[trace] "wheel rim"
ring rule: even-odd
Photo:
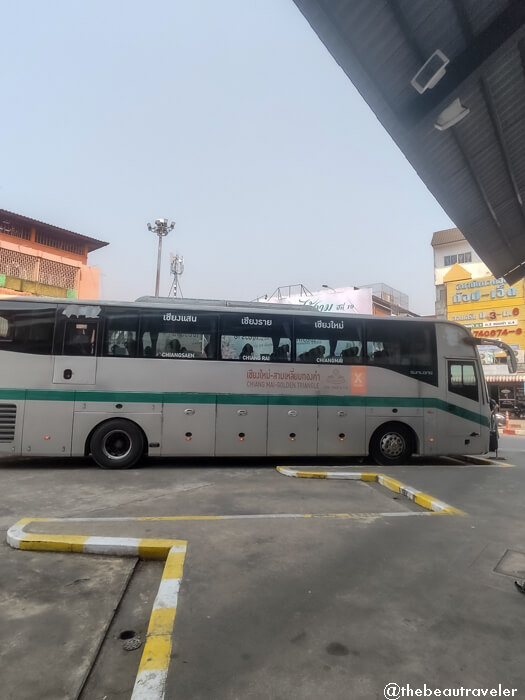
[[[111,460],[119,461],[125,459],[131,451],[132,447],[132,440],[127,432],[120,430],[113,430],[106,434],[102,447],[102,450],[105,457]]]
[[[381,437],[380,444],[380,451],[387,459],[395,459],[401,456],[406,451],[406,442],[403,436],[396,432],[388,432]]]

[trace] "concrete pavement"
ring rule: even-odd
[[[520,649],[525,598],[515,591],[513,581],[525,557],[524,536],[525,461],[519,448],[521,437],[503,437],[499,465],[458,464],[448,460],[426,464],[420,460],[388,470],[391,477],[465,511],[467,516],[418,515],[420,508],[375,483],[289,479],[275,472],[276,463],[205,463],[172,465],[166,462],[126,472],[103,472],[82,461],[1,466],[0,472],[3,500],[0,521],[5,530],[21,517],[115,517],[172,516],[181,520],[86,521],[46,523],[46,530],[88,536],[171,537],[188,541],[166,689],[166,698],[319,698],[381,698],[385,683],[431,684],[435,687],[513,684],[525,695]],[[160,582],[162,564],[78,554],[15,551],[5,545],[0,552],[3,597],[0,601],[0,619],[15,622],[0,626],[0,671],[7,698],[76,698],[83,680],[82,700],[130,698],[144,648],[123,651],[122,631],[134,631],[143,642],[151,609]],[[333,513],[355,517],[187,519],[183,516],[254,515],[265,516]],[[351,470],[378,471],[374,466],[352,463]],[[318,469],[326,463],[296,464],[291,466]],[[28,528],[42,531],[42,522]]]

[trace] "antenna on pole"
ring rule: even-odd
[[[178,296],[183,297],[182,291],[180,285],[180,278],[183,273],[184,269],[184,258],[176,254],[170,253],[170,271],[173,276],[173,280],[169,295],[170,297],[173,293],[174,298]]]

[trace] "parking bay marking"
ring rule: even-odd
[[[384,474],[372,472],[319,471],[305,471],[300,469],[278,466],[277,471],[286,476],[302,478],[321,479],[354,480],[358,480],[368,482],[376,482],[392,491],[403,495],[420,506],[431,512],[452,515],[464,515],[464,512],[447,504],[446,503]]]
[[[146,639],[132,695],[130,700],[163,700],[171,652],[173,627],[175,620],[179,590],[181,582],[187,542],[182,540],[87,536],[26,533],[25,528],[32,522],[61,522],[63,519],[49,518],[24,518],[9,529],[7,535],[7,541],[12,547],[24,550],[75,552],[121,556],[135,556],[146,559],[155,559],[166,560],[160,585],[153,606],[147,631]],[[79,521],[76,517],[68,521]]]
[[[492,467],[504,468],[511,467],[515,467],[514,464],[507,463],[503,463],[496,458],[487,458],[475,456],[466,455],[462,455],[453,461],[458,461],[463,466]]]
[[[7,542],[11,547],[22,550],[72,552],[119,556],[132,556],[144,559],[156,559],[165,560],[162,578],[150,617],[145,644],[134,686],[131,700],[163,700],[171,653],[173,631],[187,545],[185,540],[36,533],[27,532],[26,528],[33,523],[94,523],[190,521],[224,521],[258,519],[312,519],[373,520],[383,517],[404,517],[438,515],[443,513],[428,510],[420,512],[344,513],[277,513],[210,516],[202,515],[119,517],[83,518],[22,518],[7,531]]]

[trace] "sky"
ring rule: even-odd
[[[276,287],[301,284],[313,292],[325,284],[333,288],[382,282],[409,295],[410,309],[421,314],[434,313],[432,232],[454,226],[291,0],[176,0],[122,1],[27,0],[2,4],[0,18],[3,28],[0,57],[3,68],[0,128],[0,207],[110,243],[89,256],[89,263],[101,268],[101,299],[127,300],[154,294],[157,260],[157,236],[146,227],[160,217],[175,221],[175,229],[164,239],[160,295],[168,295],[171,285],[169,266],[170,252],[185,257],[181,286],[183,297],[248,300],[276,291]]]

